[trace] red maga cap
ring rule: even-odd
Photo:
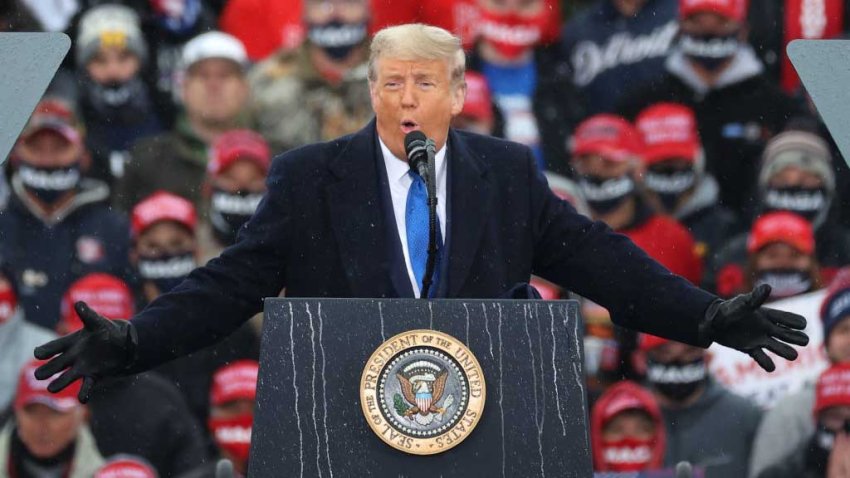
[[[715,13],[734,21],[743,22],[747,17],[747,12],[748,4],[747,0],[679,0],[679,14],[680,18],[686,18],[697,13]]]
[[[158,478],[158,474],[153,467],[141,459],[129,456],[119,456],[110,460],[95,472],[92,478]]]
[[[490,89],[484,76],[478,72],[467,71],[465,77],[467,88],[466,96],[462,112],[462,114],[476,119],[488,121],[492,120],[494,115],[493,110]]]
[[[747,243],[747,251],[753,254],[769,244],[776,242],[787,243],[804,254],[811,255],[815,249],[815,242],[813,230],[811,224],[799,215],[785,211],[769,212],[761,216],[756,220],[751,229]]]
[[[642,145],[639,133],[627,120],[619,116],[608,114],[600,114],[591,117],[581,123],[576,130],[573,140],[573,156],[598,155],[614,161],[624,161],[641,153]]]
[[[636,124],[638,130],[641,134],[644,145],[643,160],[648,165],[669,159],[680,158],[696,162],[701,147],[694,112],[689,108],[683,105],[672,103],[659,103],[646,109],[637,117]]]
[[[256,396],[256,390],[257,386],[259,365],[257,361],[251,360],[241,360],[232,363],[217,370],[214,375],[211,390],[211,396],[210,401],[212,406],[216,406],[236,400],[254,400]]]
[[[208,166],[208,173],[214,176],[225,170],[238,160],[247,160],[253,162],[265,172],[269,170],[271,162],[271,155],[269,146],[262,136],[253,131],[245,129],[238,129],[225,132],[214,141],[211,150],[211,157]]]
[[[74,304],[79,301],[85,302],[96,312],[110,319],[130,319],[134,313],[133,295],[124,281],[111,275],[103,273],[94,273],[85,276],[72,284],[63,297],[61,305],[61,315],[60,322],[63,326],[66,334],[82,329],[83,324],[74,308]]]
[[[133,208],[131,216],[131,230],[133,237],[137,237],[152,225],[165,221],[171,221],[176,222],[184,226],[194,233],[197,222],[197,218],[195,209],[191,202],[179,196],[163,191],[158,191],[140,202]]]
[[[816,385],[816,396],[814,413],[817,414],[828,408],[836,406],[845,406],[850,407],[850,363],[843,363],[834,365],[822,373],[819,378]]]
[[[58,373],[46,380],[36,380],[34,373],[36,369],[48,361],[34,360],[24,365],[20,373],[14,404],[15,410],[20,410],[28,405],[36,403],[44,405],[58,412],[69,412],[80,406],[77,396],[81,387],[81,381],[77,380],[61,391],[54,394],[47,390],[48,384],[63,372]]]

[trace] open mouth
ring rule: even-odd
[[[420,128],[419,124],[412,120],[403,120],[401,123],[401,128],[404,134],[408,134],[412,131],[419,130]]]

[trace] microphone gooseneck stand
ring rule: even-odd
[[[433,140],[429,139],[426,141],[427,161],[427,173],[423,178],[425,182],[428,196],[429,226],[428,257],[427,256],[426,266],[420,298],[429,298],[430,289],[433,284],[433,277],[436,265],[436,260],[438,252],[438,243],[437,239],[438,229],[437,211],[436,177],[435,164],[436,146]]]

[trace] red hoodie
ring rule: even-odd
[[[610,387],[597,401],[593,407],[591,415],[591,438],[594,467],[595,471],[612,471],[603,460],[602,433],[604,426],[613,418],[620,413],[629,410],[641,410],[649,414],[655,425],[656,434],[651,446],[651,458],[645,469],[649,470],[662,468],[666,446],[666,439],[665,426],[660,409],[651,393],[634,382],[628,381],[621,381]]]

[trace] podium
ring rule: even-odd
[[[249,473],[251,477],[443,476],[532,477],[536,476],[581,477],[593,476],[582,366],[582,328],[576,301],[361,299],[266,299],[260,370]],[[484,401],[479,417],[473,410],[477,394]],[[375,397],[388,397],[384,404],[373,403]],[[452,346],[437,350],[436,341]],[[467,358],[463,345],[477,361]],[[413,343],[425,348],[404,349]],[[361,393],[373,393],[363,402]],[[478,388],[478,372],[484,379]]]

